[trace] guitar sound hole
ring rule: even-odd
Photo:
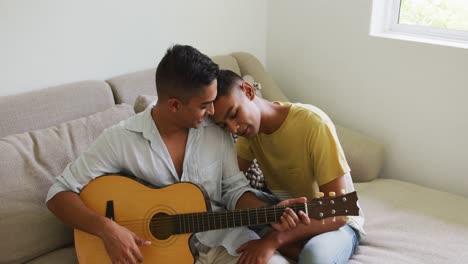
[[[152,234],[156,239],[160,240],[164,240],[170,237],[174,232],[175,225],[174,222],[173,217],[165,213],[156,213],[152,218],[150,222],[150,230]]]

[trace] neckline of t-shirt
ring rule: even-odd
[[[290,106],[290,108],[286,117],[284,121],[279,128],[274,131],[273,133],[269,134],[267,134],[263,133],[263,136],[273,136],[281,132],[286,125],[289,121],[291,113],[291,112],[295,106],[295,104],[294,103],[286,102],[275,101],[272,103],[277,104],[278,104],[282,106]]]

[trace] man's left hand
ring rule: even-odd
[[[297,224],[301,223],[305,225],[310,225],[310,219],[302,210],[297,214],[290,208],[286,208],[281,217],[279,223],[272,223],[273,228],[278,231],[285,231],[296,228]],[[285,206],[297,204],[303,204],[307,202],[307,197],[301,197],[299,198],[287,199],[277,204],[276,206]]]

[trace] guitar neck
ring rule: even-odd
[[[180,214],[176,215],[158,214],[153,217],[150,224],[152,232],[156,234],[164,231],[167,235],[191,233],[201,232],[219,229],[247,226],[253,226],[279,222],[286,206],[268,206],[270,207],[237,209],[228,211]],[[359,215],[359,208],[357,205],[357,196],[355,191],[351,193],[336,197],[327,197],[314,199],[306,203],[289,206],[297,215],[300,210],[304,212],[311,218],[319,220],[330,217],[352,215]]]
[[[272,207],[252,208],[238,209],[230,211],[226,211],[202,213],[198,213],[182,214],[170,216],[172,219],[175,226],[174,230],[175,234],[193,233],[235,227],[260,225],[278,222],[286,207],[280,206],[270,206]],[[297,214],[300,210],[306,212],[306,204],[298,204],[291,207]]]

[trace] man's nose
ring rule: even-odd
[[[236,134],[239,127],[239,125],[234,121],[227,121],[227,127],[229,131],[230,132],[234,134]]]
[[[214,115],[215,110],[214,109],[214,104],[212,103],[210,103],[207,108],[207,111],[208,115]]]

